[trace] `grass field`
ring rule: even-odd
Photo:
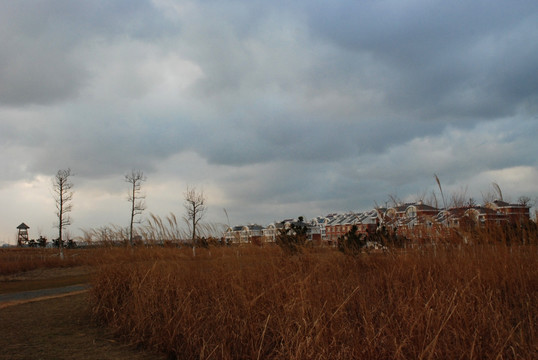
[[[95,271],[93,267],[87,266],[74,266],[67,268],[40,268],[25,272],[0,276],[0,294],[12,293],[17,292],[55,288],[78,284],[86,284],[90,282],[91,273]]]
[[[250,247],[215,249],[201,254],[194,259],[181,249],[141,249],[113,254],[116,263],[107,262],[94,277],[91,299],[93,314],[126,341],[182,359],[514,359],[538,359],[538,255],[536,246],[481,245],[392,251],[387,254],[363,254],[353,257],[331,250],[315,249],[288,257],[277,248]]]
[[[35,358],[29,354],[37,354],[43,358],[84,358],[81,353],[95,351],[96,358],[154,358],[160,356],[181,359],[532,359],[538,358],[538,240],[535,233],[515,234],[491,231],[473,235],[474,246],[460,243],[389,250],[384,253],[358,253],[346,255],[331,248],[306,248],[292,256],[275,246],[247,246],[198,249],[196,258],[188,248],[138,247],[134,248],[110,247],[68,250],[65,261],[59,260],[54,249],[0,249],[0,293],[55,287],[90,281],[93,287],[87,296],[81,295],[15,306],[0,310],[0,333],[7,334],[0,344],[6,350],[0,358]],[[115,356],[96,355],[98,350]],[[141,350],[133,353],[133,346]]]
[[[85,265],[95,265],[100,257],[99,253],[106,250],[100,249],[65,249],[65,260],[60,259],[57,249],[27,248],[9,248],[5,249],[0,249],[0,276],[22,273],[38,269],[57,268],[67,268]]]

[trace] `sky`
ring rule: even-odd
[[[65,0],[19,0],[0,3],[0,243],[16,243],[16,228],[22,221],[30,226],[30,238],[55,236],[56,209],[52,195],[52,179],[59,169],[71,168],[74,188],[71,233],[75,237],[85,230],[111,225],[128,226],[130,212],[124,175],[137,168],[148,177],[141,187],[147,201],[144,216],[184,215],[184,194],[188,186],[204,191],[207,201],[206,222],[234,225],[254,223],[265,225],[277,220],[301,216],[309,218],[334,212],[365,211],[386,203],[390,196],[410,202],[438,190],[434,174],[440,178],[445,196],[461,192],[479,201],[498,183],[506,199],[514,202],[522,195],[538,199],[538,3],[534,0],[447,1],[435,0],[361,0],[323,1],[198,0],[190,1],[160,0],[77,1]]]

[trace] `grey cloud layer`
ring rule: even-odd
[[[122,173],[134,167],[153,172],[163,160],[184,152],[195,152],[212,168],[229,167],[243,176],[219,176],[220,186],[240,201],[304,202],[313,199],[323,204],[351,209],[393,190],[412,192],[418,187],[428,187],[434,172],[445,173],[448,182],[469,178],[479,171],[522,166],[537,167],[535,138],[538,112],[538,4],[534,1],[451,2],[439,1],[307,1],[291,3],[279,1],[103,1],[79,2],[65,1],[5,1],[0,4],[0,116],[1,166],[8,169],[4,181],[52,173],[59,168],[71,165],[81,177],[100,178]],[[359,187],[367,190],[349,197]]]
[[[406,2],[394,1],[390,2],[346,2],[331,6],[327,4],[311,14],[311,22],[313,31],[351,51],[370,53],[375,60],[383,63],[393,71],[391,85],[383,88],[387,95],[387,103],[402,111],[411,111],[419,117],[430,118],[493,118],[504,115],[512,115],[519,104],[536,99],[537,83],[527,75],[538,71],[537,13],[538,5],[531,1],[458,2],[460,3],[420,1]]]
[[[15,106],[31,104],[49,104],[76,97],[90,75],[87,71],[86,64],[77,62],[72,53],[76,47],[91,39],[122,36],[139,37],[149,40],[168,32],[167,22],[163,21],[162,14],[146,1],[107,1],[75,2],[63,0],[53,1],[24,1],[2,2],[0,6],[0,45],[2,49],[0,56],[0,104]]]

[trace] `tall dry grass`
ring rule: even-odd
[[[352,258],[331,250],[306,250],[295,256],[284,256],[280,249],[247,247],[214,249],[193,259],[185,250],[160,248],[140,248],[133,251],[114,249],[115,264],[103,258],[104,264],[94,279],[91,294],[93,313],[119,335],[131,342],[167,353],[179,359],[525,359],[538,358],[538,260],[537,246],[477,245],[401,251],[384,254],[363,254]]]
[[[12,274],[42,268],[51,268],[70,267],[89,264],[93,262],[92,258],[97,258],[92,251],[76,249],[76,250],[64,249],[65,259],[62,260],[59,256],[58,249],[26,248],[9,248],[5,249],[0,249],[0,275]]]
[[[150,213],[147,219],[140,225],[133,229],[135,239],[134,243],[139,246],[186,245],[190,243],[192,236],[192,231],[188,221],[171,213],[163,217]],[[83,229],[83,236],[79,239],[83,242],[95,246],[112,246],[129,245],[129,229],[127,228],[115,225],[108,225],[93,229]],[[204,239],[211,238],[218,238],[222,236],[227,228],[224,224],[214,223],[202,223],[197,225],[197,236]]]

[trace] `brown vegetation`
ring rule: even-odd
[[[183,250],[172,248],[137,249],[133,252],[115,248],[114,263],[106,260],[94,280],[91,295],[92,308],[96,317],[129,342],[164,352],[181,359],[357,359],[509,358],[538,359],[538,309],[538,261],[536,245],[508,246],[499,243],[468,246],[443,246],[350,256],[332,250],[310,249],[294,256],[287,256],[277,247],[248,247],[213,249],[194,258]]]
[[[183,359],[281,359],[331,359],[500,358],[538,359],[537,325],[538,321],[538,239],[535,226],[474,228],[453,234],[443,242],[412,242],[399,249],[389,242],[389,251],[379,253],[360,250],[346,254],[327,248],[304,248],[292,255],[277,246],[248,246],[201,249],[195,258],[187,247],[138,246],[133,249],[119,246],[66,250],[66,260],[61,261],[55,249],[0,249],[0,275],[40,268],[68,267],[83,265],[98,266],[90,296],[90,303],[94,316],[127,342]],[[151,243],[168,244],[164,231],[161,241]],[[94,270],[87,267],[81,279]],[[72,277],[60,281],[73,282]]]
[[[98,249],[84,250],[80,249],[74,250],[64,249],[65,257],[63,261],[58,254],[58,249],[28,248],[7,248],[5,249],[0,249],[0,275],[14,274],[41,268],[59,268],[72,267],[80,265],[85,265],[93,262],[96,257],[94,253]]]

